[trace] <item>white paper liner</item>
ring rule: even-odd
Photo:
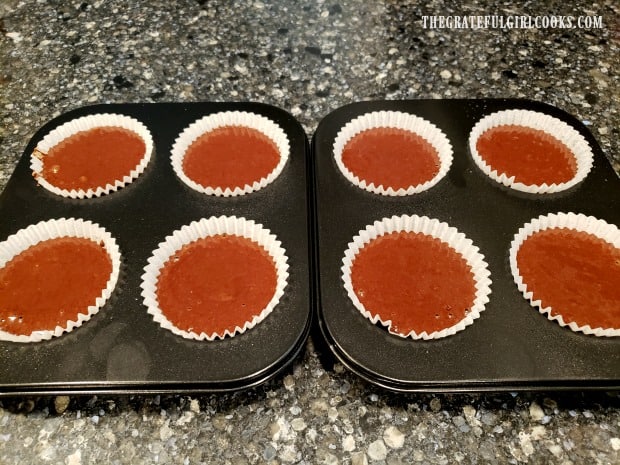
[[[620,230],[617,226],[591,216],[580,214],[560,212],[542,215],[521,227],[512,240],[509,255],[510,266],[513,278],[518,288],[533,307],[538,308],[539,312],[547,317],[550,321],[555,321],[563,327],[567,327],[574,331],[592,335],[609,337],[620,336],[620,328],[592,328],[588,325],[580,327],[576,322],[566,323],[561,314],[551,315],[553,309],[549,306],[543,308],[541,300],[535,300],[532,292],[528,291],[527,286],[524,282],[517,264],[517,252],[526,239],[536,233],[546,229],[561,228],[566,228],[591,234],[609,243],[616,248],[620,248]]]
[[[520,110],[516,109],[496,112],[488,115],[477,122],[470,133],[469,140],[470,151],[477,166],[489,177],[499,183],[518,191],[534,194],[545,194],[561,192],[570,188],[583,181],[590,171],[593,163],[593,155],[591,147],[582,135],[566,123],[549,115],[529,110]],[[515,181],[515,176],[509,176],[504,173],[499,173],[485,162],[476,147],[478,138],[486,131],[496,126],[515,125],[544,131],[563,143],[572,153],[575,158],[576,166],[575,176],[567,182],[556,184],[529,185]]]
[[[251,193],[263,188],[274,181],[281,173],[288,159],[290,150],[290,143],[284,130],[269,118],[254,113],[235,111],[227,111],[208,115],[196,121],[182,131],[173,144],[171,155],[171,161],[173,169],[177,175],[186,185],[199,192],[210,195],[229,197]],[[183,167],[183,160],[188,149],[199,137],[208,132],[223,126],[239,126],[254,129],[262,133],[274,142],[279,152],[280,160],[271,173],[250,185],[239,186],[234,188],[217,186],[204,186],[194,181],[185,174]]]
[[[254,327],[268,316],[278,303],[284,294],[289,274],[286,252],[275,235],[271,234],[269,230],[251,220],[229,216],[220,216],[201,219],[184,226],[165,239],[153,253],[144,269],[141,286],[143,301],[149,314],[164,328],[187,339],[204,340],[211,341],[242,333]],[[273,297],[264,309],[250,321],[245,322],[242,326],[238,326],[231,332],[227,329],[222,335],[215,332],[208,334],[182,330],[170,322],[163,314],[157,299],[157,283],[162,268],[172,255],[184,246],[199,239],[220,234],[235,235],[249,239],[262,247],[273,258],[276,269],[276,287]]]
[[[37,145],[31,157],[30,167],[37,182],[46,189],[58,195],[65,197],[82,199],[96,197],[116,191],[135,180],[145,169],[149,162],[153,151],[153,139],[150,132],[145,125],[133,118],[125,115],[104,113],[90,115],[74,119],[56,128],[46,135]],[[62,189],[50,183],[43,175],[43,162],[35,155],[39,152],[45,156],[49,150],[65,139],[79,132],[89,130],[98,127],[120,127],[136,133],[145,143],[145,152],[139,163],[128,173],[114,183],[87,190],[77,189]]]
[[[29,335],[17,335],[0,330],[0,340],[19,342],[36,342],[60,336],[65,332],[69,332],[80,326],[87,321],[101,309],[112,293],[118,281],[121,259],[121,254],[114,238],[103,228],[97,224],[80,219],[68,218],[61,218],[41,222],[27,227],[8,237],[4,242],[0,243],[0,268],[5,266],[13,258],[30,247],[44,241],[57,238],[66,237],[86,238],[103,245],[111,260],[112,270],[106,286],[95,300],[94,304],[84,309],[84,313],[79,313],[77,321],[68,321],[64,327],[58,326],[54,329],[35,331]]]
[[[333,147],[333,151],[336,163],[343,175],[352,183],[360,188],[370,192],[388,196],[402,196],[416,194],[429,189],[435,185],[446,175],[450,168],[453,156],[453,149],[447,137],[438,127],[426,120],[413,114],[395,111],[378,111],[364,114],[350,121],[340,130],[335,139]],[[390,187],[386,188],[382,185],[377,186],[372,182],[359,178],[346,167],[342,160],[342,153],[347,143],[354,137],[364,131],[373,128],[390,128],[406,130],[414,133],[423,138],[437,150],[440,164],[437,174],[431,179],[421,184],[397,189]]]
[[[347,294],[357,309],[374,324],[378,322],[387,327],[390,333],[407,338],[428,340],[441,338],[452,335],[472,324],[480,315],[489,299],[491,282],[488,267],[484,257],[470,239],[453,227],[444,222],[424,216],[410,215],[388,217],[375,222],[359,232],[353,239],[345,253],[343,260],[342,277]],[[382,320],[378,315],[374,315],[363,306],[353,289],[351,278],[351,268],[358,252],[366,245],[378,237],[395,232],[407,232],[422,233],[438,239],[447,244],[465,259],[472,273],[475,284],[475,298],[469,313],[461,320],[452,326],[429,334],[425,331],[419,334],[414,331],[404,335],[391,331],[392,320]]]

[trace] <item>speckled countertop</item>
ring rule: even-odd
[[[510,7],[506,2],[478,1],[456,10],[450,2],[432,1],[423,7],[407,2],[326,1],[222,2],[183,0],[167,2],[4,0],[0,5],[0,188],[4,186],[30,137],[43,123],[64,111],[92,103],[186,101],[259,101],[282,107],[299,119],[310,136],[323,116],[343,104],[368,99],[519,97],[543,101],[570,112],[587,125],[616,169],[620,173],[619,129],[620,125],[620,11],[616,1],[585,2],[545,2],[544,9]],[[365,383],[339,365],[323,365],[311,341],[301,358],[283,375],[259,387],[239,393],[201,396],[130,396],[2,399],[0,403],[0,463],[113,463],[230,463],[384,463],[392,465],[403,463],[500,463],[615,464],[620,462],[620,399],[617,393],[514,393],[462,395],[394,394]],[[603,29],[493,29],[475,30],[423,29],[423,15],[586,15],[603,17]]]

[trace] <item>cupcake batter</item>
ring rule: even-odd
[[[96,300],[105,288],[112,271],[112,263],[108,253],[101,245],[86,238],[64,237],[43,241],[27,249],[5,264],[0,270],[0,329],[14,335],[29,335],[36,331],[54,331],[57,326],[66,327],[68,321],[77,321],[79,313],[88,314],[88,306],[95,305]]]

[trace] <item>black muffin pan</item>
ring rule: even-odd
[[[320,332],[329,351],[348,368],[370,382],[397,391],[489,391],[563,389],[616,389],[620,387],[620,338],[601,338],[574,332],[546,318],[527,302],[514,282],[509,268],[508,253],[514,235],[522,225],[541,215],[556,212],[574,212],[594,216],[616,225],[620,224],[620,180],[589,131],[574,117],[554,107],[536,102],[508,99],[482,100],[435,100],[359,102],[337,109],[321,120],[313,138],[317,255],[316,286]],[[340,268],[347,245],[358,232],[376,220],[403,214],[426,216],[448,223],[470,238],[486,258],[492,280],[490,300],[480,318],[464,330],[446,338],[428,341],[406,339],[390,334],[382,325],[374,325],[354,307],[343,287]],[[594,167],[582,183],[562,193],[535,196],[506,188],[487,177],[475,164],[469,151],[468,135],[475,123],[486,115],[503,109],[527,109],[542,112],[563,120],[582,134],[594,150]],[[400,197],[389,197],[367,192],[351,184],[341,173],[334,160],[333,143],[338,132],[350,120],[364,113],[381,110],[404,111],[426,118],[445,132],[453,147],[453,162],[447,175],[437,185],[422,193]]]
[[[312,311],[310,237],[310,199],[307,180],[309,157],[307,137],[299,123],[285,111],[271,106],[254,103],[160,103],[154,104],[116,104],[85,107],[64,114],[47,123],[33,136],[0,198],[0,241],[31,224],[54,218],[81,218],[98,223],[115,237],[123,257],[119,281],[109,301],[92,319],[73,331],[48,341],[26,344],[0,341],[0,395],[83,393],[217,392],[247,388],[263,382],[284,370],[303,348],[310,330]],[[153,250],[171,233],[192,221],[219,215],[243,217],[261,224],[278,237],[286,251],[290,269],[285,294],[271,314],[254,328],[242,334],[211,342],[184,339],[160,327],[147,312],[140,294],[141,275]],[[38,141],[52,129],[74,118],[95,113],[118,113],[136,118],[148,127],[154,139],[154,154],[145,171],[135,181],[116,192],[93,199],[64,199],[37,185],[31,174],[30,155]],[[189,188],[174,174],[170,161],[171,145],[185,127],[201,117],[220,111],[248,111],[268,117],[280,126],[288,136],[291,149],[282,173],[268,186],[250,194],[228,198],[205,195]]]

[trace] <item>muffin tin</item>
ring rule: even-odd
[[[347,367],[368,381],[396,391],[484,391],[562,389],[599,389],[620,387],[620,339],[599,337],[574,332],[539,314],[522,295],[512,278],[509,262],[509,249],[513,237],[524,224],[543,214],[570,211],[594,216],[613,224],[620,224],[620,181],[592,136],[580,122],[563,111],[542,103],[511,99],[483,100],[432,100],[359,102],[335,110],[321,121],[313,138],[317,257],[317,300],[319,329],[328,350]],[[381,325],[374,325],[355,308],[343,286],[341,266],[349,241],[369,224],[387,217],[413,214],[437,219],[455,227],[473,241],[488,262],[491,282],[490,299],[480,317],[471,326],[449,337],[429,341],[411,340],[392,335]],[[565,122],[583,135],[594,150],[594,165],[584,181],[564,192],[534,195],[509,189],[488,177],[475,164],[469,151],[468,136],[475,123],[490,113],[507,109],[526,109],[548,114]],[[453,162],[446,176],[430,189],[416,194],[397,197],[382,196],[361,189],[344,178],[334,159],[333,145],[339,130],[350,121],[366,113],[381,110],[407,112],[426,119],[444,131],[453,147]]]
[[[484,100],[431,100],[358,102],[335,110],[321,121],[312,139],[312,158],[302,126],[286,112],[271,106],[253,103],[181,103],[100,105],[77,109],[51,120],[33,136],[0,198],[0,240],[33,223],[59,217],[83,218],[104,226],[117,240],[123,257],[118,285],[102,310],[81,328],[49,341],[27,344],[0,342],[0,395],[75,393],[221,392],[255,386],[282,372],[302,350],[314,320],[318,345],[362,378],[391,390],[443,392],[563,389],[611,389],[620,387],[620,338],[603,338],[576,333],[544,318],[525,300],[512,279],[508,255],[511,240],[522,225],[541,214],[563,211],[588,214],[620,225],[620,181],[591,134],[579,121],[557,108],[537,102],[510,99]],[[341,266],[348,243],[364,226],[393,215],[425,215],[455,227],[473,241],[488,262],[492,280],[490,300],[480,318],[461,332],[442,339],[426,341],[399,338],[363,317],[350,300],[343,286]],[[281,240],[289,259],[289,285],[279,305],[264,321],[248,332],[213,342],[186,340],[160,327],[146,311],[140,291],[141,276],[151,253],[171,232],[197,219],[222,215],[245,217],[265,226]],[[532,195],[509,189],[488,178],[474,163],[467,144],[470,130],[480,118],[495,111],[516,108],[538,111],[560,118],[584,136],[594,150],[594,167],[583,182],[559,194]],[[29,169],[30,155],[37,142],[52,129],[74,118],[102,112],[127,114],[144,123],[153,134],[155,150],[143,174],[117,192],[91,199],[63,199],[37,185]],[[285,130],[291,145],[290,158],[274,182],[254,193],[235,197],[217,197],[194,191],[175,175],[169,159],[175,138],[190,124],[208,114],[228,110],[248,111],[269,117]],[[382,110],[408,112],[427,119],[444,131],[453,147],[453,160],[447,175],[426,191],[400,197],[376,195],[351,184],[339,170],[333,156],[333,142],[340,128],[359,115]]]
[[[259,384],[283,371],[303,348],[311,326],[310,206],[307,177],[309,160],[307,138],[300,124],[286,112],[272,106],[254,103],[160,103],[154,104],[116,104],[85,107],[64,114],[47,123],[33,136],[0,198],[0,241],[29,225],[53,218],[70,217],[93,221],[106,229],[117,240],[122,256],[119,280],[109,300],[97,315],[78,329],[51,340],[33,343],[0,342],[0,395],[83,393],[211,392],[241,389]],[[289,258],[288,285],[280,302],[265,320],[245,333],[215,341],[187,340],[164,329],[148,314],[141,295],[140,283],[147,261],[160,242],[177,229],[196,220],[220,215],[243,217],[261,224],[279,238]],[[37,185],[30,168],[30,154],[43,136],[62,124],[79,117],[99,113],[116,113],[134,117],[145,125],[153,135],[154,151],[145,171],[135,180],[116,192],[90,199],[75,199],[60,197]],[[170,153],[174,141],[184,128],[203,116],[221,111],[246,111],[265,116],[279,125],[289,138],[290,155],[281,173],[271,184],[251,194],[234,197],[218,197],[197,192],[184,184],[174,173],[170,160]]]

